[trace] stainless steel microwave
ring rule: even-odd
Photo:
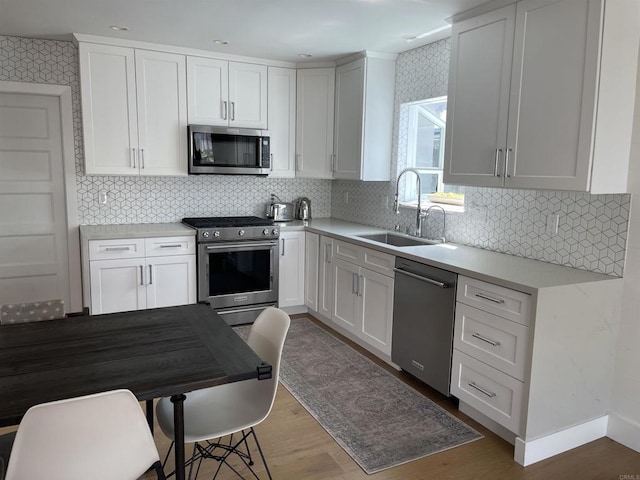
[[[270,149],[270,139],[264,130],[258,130],[197,125],[188,125],[189,157],[189,174],[234,174],[267,175],[271,172]]]

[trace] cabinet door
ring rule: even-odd
[[[336,324],[355,334],[358,334],[359,326],[360,298],[358,295],[359,275],[359,267],[355,265],[336,258],[333,258],[333,273],[334,299],[332,319]]]
[[[144,276],[144,258],[136,259],[102,260],[90,261],[91,314],[102,314],[143,309],[147,307],[146,298],[146,288]]]
[[[509,158],[508,175],[504,186],[522,188],[542,188],[564,190],[588,190],[591,149],[598,70],[599,36],[602,11],[599,0],[527,0],[517,3],[516,28],[511,86],[508,137]]]
[[[299,306],[304,305],[305,301],[304,271],[305,259],[305,232],[286,232],[280,235],[279,279],[279,307]]]
[[[296,81],[296,71],[292,69],[273,67],[269,67],[268,74],[268,120],[270,141],[271,165],[270,177],[286,177],[290,178],[295,176],[295,137]]]
[[[196,264],[195,255],[176,255],[170,256],[148,258],[146,266],[146,284],[147,308],[155,308],[196,303]]]
[[[267,66],[263,65],[229,62],[229,126],[262,129],[267,129]]]
[[[331,318],[333,309],[334,297],[332,265],[333,257],[333,238],[321,235],[320,242],[319,256],[318,295],[318,313],[327,318]]]
[[[228,61],[196,57],[187,57],[188,115],[188,123],[221,126],[228,126]]]
[[[136,85],[138,105],[139,148],[140,173],[146,175],[187,175],[187,142],[186,76],[185,57],[181,55],[140,50],[136,50]]]
[[[316,69],[301,69],[297,71],[296,137],[296,175],[300,177],[315,178],[333,178],[332,166],[333,154],[335,68],[318,68]]]
[[[85,174],[138,175],[138,166],[136,158],[138,146],[138,136],[134,50],[129,48],[95,44],[80,43],[79,50],[82,114],[84,138]]]
[[[319,235],[311,232],[305,232],[305,282],[305,305],[314,312],[318,310],[318,285],[319,239]]]
[[[361,316],[360,330],[357,335],[363,340],[387,355],[391,355],[392,322],[393,314],[393,299],[394,279],[363,268],[360,272],[360,278]]]
[[[501,186],[503,182],[504,160],[506,144],[509,94],[515,19],[515,5],[510,5],[453,25],[450,66],[444,174],[444,183],[480,186]]]
[[[334,178],[341,179],[361,179],[361,173],[363,129],[364,88],[365,76],[365,58],[337,67],[336,72],[335,99],[335,134],[334,141],[335,163]]]

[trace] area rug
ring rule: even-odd
[[[293,319],[284,347],[279,380],[289,391],[366,473],[370,474],[468,443],[483,437],[479,433],[448,413],[433,402],[361,354],[306,318]],[[246,339],[250,327],[238,327],[238,333]]]

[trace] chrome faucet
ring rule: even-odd
[[[425,213],[425,218],[428,218],[430,214],[431,209],[435,208],[439,208],[442,212],[443,216],[442,235],[440,238],[443,244],[445,241],[446,219],[446,212],[444,208],[442,206],[438,205],[430,205],[432,206],[428,207]]]
[[[416,175],[417,179],[418,203],[417,207],[416,222],[416,228],[415,235],[420,238],[422,234],[422,219],[424,215],[422,211],[421,202],[421,182],[420,173],[418,169],[412,168],[406,168],[400,172],[397,179],[395,196],[394,197],[394,213],[399,214],[399,184],[401,179],[404,174],[408,172],[412,172]]]

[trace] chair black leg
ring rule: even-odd
[[[257,447],[263,463],[265,467],[269,480],[273,480],[265,458],[262,450],[258,440],[257,436],[253,427],[250,428],[252,429],[250,429]]]
[[[163,467],[160,461],[158,461],[154,463],[152,467],[155,469],[157,477],[158,480],[166,480],[166,477],[164,472]]]

